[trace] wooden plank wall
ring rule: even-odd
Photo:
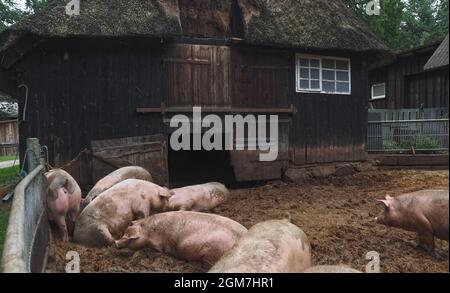
[[[368,83],[366,74],[367,70],[364,66],[364,59],[357,54],[346,56],[339,52],[327,52],[322,54],[326,56],[345,57],[351,57],[352,62],[352,95],[339,95],[296,93],[293,84],[295,80],[295,54],[291,55],[292,61],[291,85],[293,102],[298,111],[293,123],[293,149],[295,154],[294,161],[297,165],[346,161],[358,161],[365,160],[367,156],[365,149],[365,140],[367,128],[367,115],[366,88]]]
[[[231,70],[232,74],[231,79],[231,97],[233,107],[242,108],[289,108],[290,104],[289,97],[290,82],[289,78],[290,74],[290,52],[286,50],[265,49],[242,47],[238,47],[232,49],[231,58]]]
[[[17,120],[9,120],[7,121],[0,121],[0,156],[16,155],[18,151],[19,136],[18,131],[18,124]]]
[[[396,62],[390,65],[374,70],[369,73],[369,85],[386,82],[386,98],[372,102],[374,108],[381,109],[391,109],[418,108],[422,104],[428,108],[433,108],[448,107],[449,88],[448,71],[448,67],[437,71],[424,72],[424,66],[431,56],[433,51],[418,53],[402,57],[401,55]]]
[[[71,40],[73,41],[49,42],[33,52],[15,68],[21,73],[19,82],[29,86],[29,94],[26,121],[20,124],[20,148],[23,156],[26,137],[38,137],[42,145],[47,145],[49,149],[50,163],[57,166],[67,163],[79,153],[90,146],[91,141],[163,133],[162,115],[140,115],[136,113],[136,107],[159,107],[163,95],[162,84],[163,46],[158,42],[124,40],[120,41],[110,40],[95,41],[83,40]],[[24,109],[25,95],[23,89],[18,94],[20,110]]]
[[[224,107],[230,105],[229,98],[229,71],[230,47],[186,44],[170,44],[165,60],[164,58],[166,81],[165,85],[166,91],[166,106],[190,107],[194,106],[211,107]]]

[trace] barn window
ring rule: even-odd
[[[297,92],[312,92],[328,94],[351,94],[351,67],[349,59],[330,57],[326,57],[303,55],[298,54],[296,62],[297,84]]]
[[[382,83],[378,84],[373,84],[372,87],[372,98],[373,100],[380,99],[384,99],[386,96],[386,85],[385,83]]]

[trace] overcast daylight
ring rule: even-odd
[[[131,284],[128,290],[137,289],[139,277],[153,288],[204,291],[246,288],[274,290],[311,285],[334,290],[339,282],[346,287],[357,283],[335,279],[322,282],[312,281],[308,274],[351,274],[363,284],[367,273],[381,279],[372,286],[385,286],[384,274],[449,274],[449,13],[447,0],[0,0],[0,273],[42,273],[51,276],[68,274],[121,273],[102,285]],[[126,282],[122,275],[139,274],[135,282]],[[440,283],[414,278],[408,284]]]

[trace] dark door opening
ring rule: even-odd
[[[177,151],[169,150],[169,168],[170,184],[172,188],[211,182],[219,182],[225,184],[228,188],[236,185],[233,169],[230,163],[230,153],[227,151]]]

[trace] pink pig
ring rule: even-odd
[[[189,186],[170,190],[173,196],[169,199],[168,210],[175,211],[193,211],[202,212],[211,210],[223,203],[228,199],[230,193],[224,185],[220,183],[208,183],[206,184]]]
[[[99,248],[112,245],[116,239],[120,239],[125,231],[134,220],[145,218],[154,213],[163,211],[168,199],[171,195],[169,190],[147,181],[134,179],[128,179],[113,186],[101,194],[83,210],[75,226],[74,241],[85,246]]]
[[[434,255],[435,255],[435,248],[434,237],[448,241],[449,237],[449,190],[425,190],[416,192],[404,194],[394,198],[388,195],[384,200],[378,200],[384,205],[385,209],[379,216],[375,218],[377,223],[385,225],[404,229],[410,231],[417,232],[419,242],[418,245]]]
[[[134,222],[126,231],[122,239],[116,242],[117,248],[128,248],[133,250],[137,250],[145,248],[151,248],[157,251],[169,254],[180,259],[191,261],[197,261],[202,263],[203,267],[208,269],[220,259],[225,252],[232,248],[242,235],[246,233],[247,229],[240,224],[230,219],[221,216],[210,214],[194,212],[169,212],[155,215],[147,219]]]
[[[152,182],[152,177],[150,173],[142,167],[135,166],[131,166],[118,169],[97,182],[97,183],[82,202],[82,210],[91,202],[102,193],[110,188],[116,184],[128,179],[137,179]]]
[[[48,184],[46,194],[46,205],[48,217],[50,222],[56,225],[56,233],[57,237],[64,241],[69,241],[69,237],[73,232],[75,224],[79,214],[81,199],[81,190],[78,184],[72,176],[62,169],[54,169],[45,174]]]

